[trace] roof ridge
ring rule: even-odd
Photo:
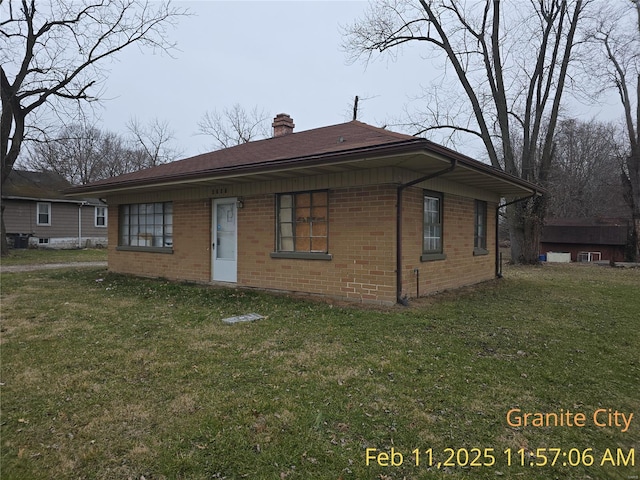
[[[264,138],[250,141],[215,150],[212,150],[187,157],[179,159],[168,163],[178,163],[204,156],[214,155],[218,152],[234,150],[245,146],[249,144],[253,145],[257,145],[263,142],[278,140],[289,138],[303,134],[311,134],[341,126],[356,125],[376,132],[382,134],[402,140],[411,140],[423,137],[417,137],[392,131],[385,128],[378,127],[356,120],[351,121],[311,128],[306,130],[296,131],[286,135]],[[157,167],[155,166],[146,168],[149,169]],[[142,169],[142,171],[147,169]]]

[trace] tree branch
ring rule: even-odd
[[[443,48],[446,54],[448,59],[452,64],[459,80],[463,87],[472,105],[473,111],[481,132],[483,141],[492,165],[499,167],[499,163],[497,153],[492,141],[490,133],[477,96],[474,89],[471,85],[464,69],[460,63],[448,39],[447,35],[442,26],[435,16],[431,7],[425,0],[420,0],[421,5],[427,14],[430,22],[437,31],[442,41]]]

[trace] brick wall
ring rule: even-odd
[[[244,207],[238,210],[238,285],[243,286],[317,294],[363,302],[396,303],[396,219],[396,188],[392,185],[331,189],[329,196],[329,252],[332,256],[331,261],[273,258],[269,254],[275,250],[275,194],[244,196]],[[494,243],[495,229],[495,204],[488,203],[488,255],[473,256],[474,218],[474,199],[445,193],[443,199],[445,260],[422,262],[423,192],[422,188],[410,188],[404,191],[403,212],[403,292],[410,297],[416,296],[416,267],[420,272],[420,296],[493,278],[495,271]],[[209,282],[211,278],[211,200],[173,201],[174,243],[173,254],[124,251],[117,251],[118,210],[115,206],[109,209],[109,267],[112,271],[172,279]]]
[[[419,188],[410,188],[404,191],[403,203],[404,207],[403,226],[404,235],[403,252],[403,293],[410,297],[415,297],[417,292],[415,268],[419,268],[420,288],[420,296],[492,279],[495,275],[495,203],[487,203],[487,255],[474,256],[474,221],[475,199],[445,193],[443,197],[443,252],[447,259],[421,262],[423,227],[423,190]]]
[[[332,256],[331,261],[271,258],[269,254],[275,250],[275,194],[245,197],[243,209],[239,211],[238,248],[239,255],[238,270],[238,284],[247,286],[312,293],[367,302],[395,303],[395,257],[388,252],[395,252],[395,188],[388,186],[373,186],[331,190],[329,196],[329,252]]]
[[[118,210],[117,205],[109,209],[109,270],[117,272],[179,280],[186,280],[200,282],[207,282],[211,279],[210,254],[211,220],[211,202],[207,199],[196,201],[173,201],[173,253],[155,253],[139,251],[118,251]]]

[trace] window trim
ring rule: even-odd
[[[118,244],[115,249],[118,251],[132,251],[154,253],[173,253],[173,238],[174,234],[173,229],[173,219],[174,213],[172,200],[165,202],[142,202],[138,203],[122,204],[118,206]],[[170,246],[131,245],[122,245],[124,221],[125,215],[123,211],[127,207],[146,205],[154,205],[154,210],[157,203],[163,206],[161,215],[163,216],[162,231],[162,235],[151,235],[153,237],[161,236],[163,239],[167,236],[165,228],[169,225],[165,220],[166,212],[166,205],[171,204],[171,224],[172,229],[171,233],[172,245]],[[131,221],[129,221],[129,229],[132,226]],[[129,241],[131,241],[131,233],[129,233]],[[138,219],[138,229],[140,226],[139,217]],[[136,215],[133,212],[129,215]],[[144,215],[149,215],[146,211]],[[154,212],[153,215],[158,215]],[[157,225],[154,223],[154,227]]]
[[[486,201],[479,200],[475,199],[474,218],[474,243],[473,256],[489,255],[489,252],[487,248],[488,234],[488,209]],[[481,217],[483,220],[482,224],[484,228],[482,236],[479,233],[479,228],[480,224],[477,220]]]
[[[317,260],[325,260],[329,261],[332,260],[332,255],[328,253],[310,252],[272,252],[269,257],[276,259],[294,259]]]
[[[36,213],[36,225],[39,226],[51,226],[52,224],[52,206],[51,202],[37,202]],[[43,204],[47,206],[47,222],[45,223],[40,222],[40,208]]]
[[[97,228],[107,228],[108,224],[108,210],[106,206],[95,206],[94,211],[94,226]],[[100,216],[98,214],[99,209],[103,209],[104,211],[104,215],[103,215],[104,220],[104,224],[102,225],[98,224],[98,218],[103,216]]]
[[[448,257],[444,252],[444,193],[424,189],[422,197],[422,253],[420,258],[421,262],[444,260]],[[427,225],[425,221],[425,210],[424,205],[426,197],[437,199],[439,208],[438,209],[439,220],[440,232],[439,238],[440,242],[440,247],[436,250],[425,250],[425,229]]]
[[[275,194],[275,241],[274,250],[270,255],[271,258],[278,259],[293,259],[316,260],[332,260],[332,256],[329,252],[330,223],[329,220],[329,189],[317,189],[315,190],[306,190],[290,192],[283,192]],[[280,204],[282,196],[291,195],[293,202],[291,207],[292,211],[292,215],[295,215],[296,206],[295,201],[296,196],[302,194],[309,194],[312,200],[314,193],[326,193],[327,198],[326,209],[326,249],[324,252],[316,251],[283,251],[279,250],[280,246]],[[295,248],[295,228],[296,223],[294,217],[292,217],[292,237],[294,240],[294,250]],[[310,203],[310,210],[314,207],[313,203]],[[315,237],[309,236],[310,239]]]
[[[139,252],[156,253],[169,254],[173,254],[173,247],[156,247],[134,246],[123,246],[119,245],[116,247],[116,251],[126,251]]]

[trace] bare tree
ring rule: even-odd
[[[631,210],[633,225],[633,232],[631,242],[632,260],[637,261],[640,257],[640,92],[640,0],[628,0],[623,3],[612,3],[603,11],[593,37],[601,46],[605,67],[603,71],[606,84],[615,88],[619,96],[624,115],[625,136],[629,147],[623,156],[621,176],[624,187],[624,197]]]
[[[34,143],[27,165],[31,169],[45,171],[54,171],[68,180],[73,184],[83,184],[100,179],[105,158],[102,151],[103,135],[101,131],[95,127],[79,124],[73,124],[63,128],[55,139]]]
[[[345,28],[345,49],[353,55],[352,59],[363,58],[369,60],[375,52],[397,52],[404,44],[422,44],[433,59],[445,59],[444,69],[452,71],[470,114],[465,119],[456,112],[449,114],[439,108],[430,111],[420,128],[420,132],[448,129],[476,136],[482,141],[492,165],[529,181],[546,184],[552,159],[553,140],[571,60],[577,40],[578,23],[589,0],[534,0],[504,7],[501,1],[465,2],[457,0],[375,0],[363,19]],[[545,212],[544,199],[536,198],[515,205],[516,211],[510,226],[513,260],[524,263],[537,263],[539,235]],[[522,140],[522,147],[517,153],[514,149],[514,132]]]
[[[627,215],[627,208],[623,201],[622,186],[620,179],[618,151],[620,150],[617,129],[611,124],[600,123],[594,120],[586,122],[571,119],[561,121],[558,126],[554,143],[554,163],[551,167],[548,185],[548,214],[553,217],[574,218],[584,218],[604,216],[609,217],[621,217]]]
[[[25,163],[28,168],[41,171],[53,171],[59,174],[75,185],[84,184],[156,165],[157,159],[151,156],[148,151],[135,141],[129,140],[113,132],[103,131],[96,127],[82,124],[74,124],[63,127],[55,137],[41,142],[34,142],[29,150],[29,158]]]
[[[187,12],[172,7],[170,3],[141,0],[57,0],[53,2],[38,2],[34,0],[9,0],[0,2],[0,93],[2,104],[0,127],[1,183],[5,182],[17,159],[25,139],[42,133],[33,121],[37,116],[44,117],[52,115],[65,119],[69,114],[68,108],[99,99],[100,87],[104,83],[106,61],[128,46],[135,44],[165,51],[174,47],[168,40],[166,29]],[[7,253],[5,230],[2,220],[2,255]]]
[[[127,122],[127,128],[132,138],[133,144],[145,152],[148,159],[145,163],[145,168],[169,162],[174,160],[182,154],[172,144],[174,138],[174,133],[169,127],[168,122],[160,120],[156,118],[150,121],[147,125],[143,125],[139,120],[134,117]]]
[[[270,126],[269,124],[270,116],[256,106],[250,111],[245,110],[242,106],[236,103],[230,108],[224,108],[221,112],[217,110],[207,111],[198,123],[198,134],[210,136],[214,139],[213,148],[218,149],[227,148],[254,140],[266,138],[270,137]]]

